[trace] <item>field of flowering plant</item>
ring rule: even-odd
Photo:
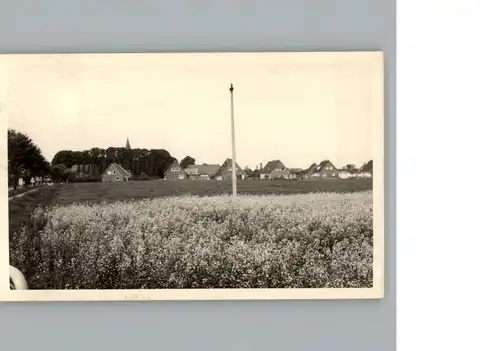
[[[31,289],[126,289],[149,288],[274,288],[371,287],[373,272],[373,230],[372,191],[346,194],[322,193],[295,195],[255,196],[241,196],[234,200],[229,196],[203,197],[186,196],[148,199],[138,201],[91,204],[57,205],[45,209],[39,208],[34,212],[30,225],[22,227],[13,237],[10,244],[10,262],[26,275]]]

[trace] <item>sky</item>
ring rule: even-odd
[[[222,164],[232,154],[231,143],[230,84],[234,83],[234,109],[237,164],[252,168],[278,158],[288,167],[306,168],[312,163],[328,159],[339,168],[351,163],[359,166],[373,158],[374,123],[380,123],[381,112],[378,108],[383,98],[382,62],[381,53],[213,53],[209,54],[139,54],[11,55],[2,57],[5,93],[2,111],[7,117],[8,127],[29,135],[50,162],[59,150],[85,150],[94,147],[124,147],[128,137],[132,148],[164,149],[179,160],[188,155],[196,159],[196,163]]]

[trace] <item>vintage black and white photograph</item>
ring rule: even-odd
[[[383,54],[379,52],[308,52],[304,53],[161,53],[139,54],[28,54],[0,55],[0,115],[5,138],[0,165],[4,176],[0,275],[2,300],[250,299],[382,298],[384,289],[383,144]]]

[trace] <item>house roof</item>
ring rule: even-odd
[[[231,165],[232,161],[232,159],[231,158],[227,158],[222,165],[217,171],[214,175],[216,176],[220,175]],[[236,163],[236,168],[237,172],[239,171],[245,176],[247,176],[246,172]]]
[[[189,175],[194,174],[198,174],[203,175],[214,176],[220,167],[220,165],[214,164],[205,164],[201,165],[190,165],[183,170]],[[198,170],[198,172],[195,171]]]
[[[314,169],[317,165],[316,163],[313,163],[309,166],[308,170],[310,170]]]
[[[174,161],[164,172],[164,174],[165,174],[174,167],[178,167],[182,173],[186,173],[184,169],[182,167],[181,168],[179,163],[178,161]]]
[[[115,163],[115,165],[116,165],[120,172],[121,173],[125,176],[125,175],[130,177],[133,174],[127,170],[123,168],[124,167],[120,165],[122,164]]]
[[[279,168],[285,168],[285,165],[279,160],[271,160],[273,161],[269,161],[263,169],[261,173],[264,174],[270,174],[271,172],[272,171]]]
[[[116,163],[111,163],[106,169],[103,174],[105,174],[108,169],[112,166],[124,177],[131,177],[131,173],[124,169],[120,164]]]
[[[318,165],[316,163],[312,163],[308,168],[300,172],[300,174],[307,174],[312,172]]]
[[[320,171],[326,167],[331,165],[331,167],[332,165],[335,171],[336,169],[336,167],[330,162],[332,161],[326,160],[323,161],[317,166],[316,171]]]

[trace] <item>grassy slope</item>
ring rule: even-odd
[[[26,194],[21,197],[9,200],[9,238],[11,239],[11,234],[18,230],[23,223],[30,223],[30,217],[34,210],[38,205],[45,206],[51,205],[53,201],[59,189],[60,189],[58,185],[43,188],[28,194]]]
[[[39,186],[34,186],[22,187],[18,188],[15,190],[13,189],[8,191],[8,196],[9,198],[32,190],[42,187],[46,186],[44,185],[37,185]]]
[[[85,202],[99,202],[104,201],[109,202],[139,199],[144,198],[170,196],[190,194],[194,195],[209,196],[223,194],[230,194],[232,190],[231,181],[205,181],[201,180],[183,181],[172,181],[158,180],[156,181],[142,181],[123,183],[72,183],[62,185],[55,200],[56,204],[67,204]],[[349,180],[334,179],[330,180],[298,181],[284,180],[263,181],[259,180],[247,180],[238,182],[238,193],[255,195],[270,194],[287,194],[321,192],[336,192],[341,193],[368,190],[372,190],[372,179]]]

